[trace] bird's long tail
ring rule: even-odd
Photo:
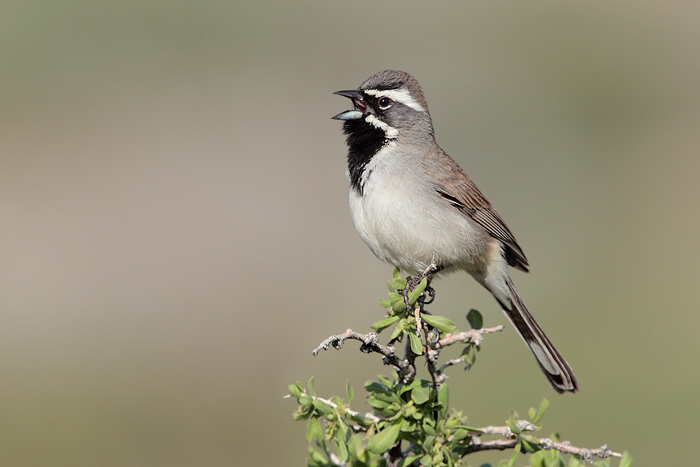
[[[567,391],[576,392],[579,388],[575,377],[571,368],[535,320],[522,300],[510,278],[506,278],[506,285],[510,304],[500,302],[504,311],[534,355],[540,367],[555,390],[560,393]]]

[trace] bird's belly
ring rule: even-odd
[[[404,272],[414,275],[420,274],[432,263],[445,269],[455,266],[466,269],[487,245],[481,232],[466,216],[450,206],[441,204],[441,200],[435,194],[433,199],[430,193],[412,193],[408,190],[385,187],[380,191],[376,185],[374,190],[366,190],[362,196],[353,189],[350,194],[350,205],[354,224],[360,236],[378,258],[400,268]],[[416,199],[423,199],[422,204]]]

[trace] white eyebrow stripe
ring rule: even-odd
[[[398,102],[410,107],[418,111],[427,111],[424,107],[410,95],[410,92],[405,88],[394,90],[377,90],[371,89],[363,91],[367,94],[378,98],[381,97],[387,97],[396,102]]]

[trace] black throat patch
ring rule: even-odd
[[[347,136],[347,142],[349,149],[347,158],[351,189],[355,189],[361,196],[363,193],[362,176],[366,166],[374,156],[388,141],[383,130],[379,129],[368,123],[363,119],[349,120],[344,123],[344,132]]]

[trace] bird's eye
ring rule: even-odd
[[[379,99],[378,103],[379,107],[381,110],[385,110],[389,108],[393,103],[391,99],[387,97],[383,97]]]

